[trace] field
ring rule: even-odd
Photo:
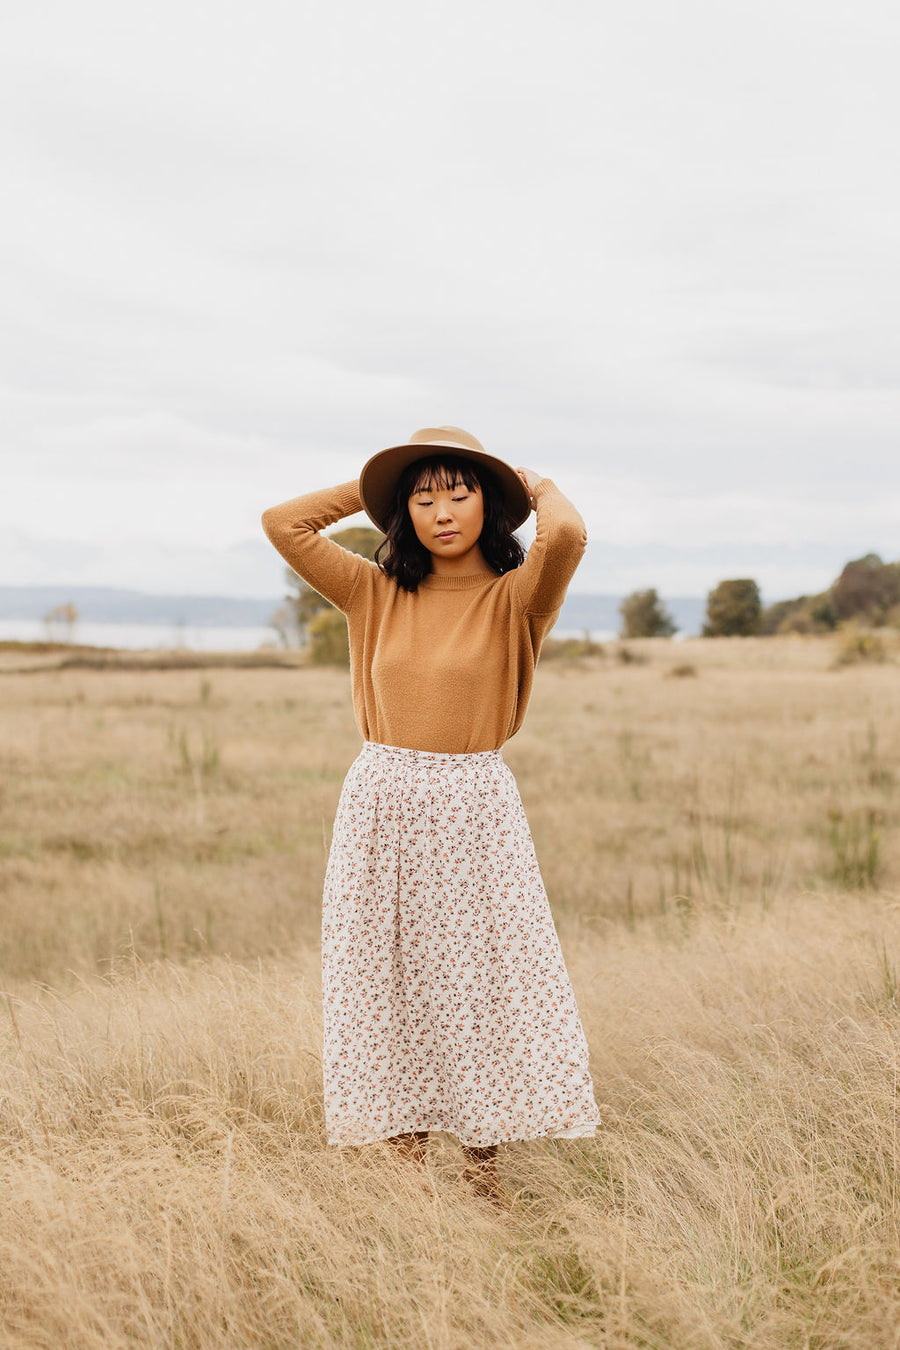
[[[53,654],[0,654],[0,1347],[4,1350],[375,1348],[426,1350],[650,1347],[654,1350],[895,1350],[900,1343],[900,1216],[897,1191],[900,998],[900,671],[895,647],[884,663],[835,666],[831,639],[648,642],[542,663],[526,727],[504,751],[521,788],[586,1030],[603,1125],[595,1140],[508,1145],[499,1161],[510,1212],[496,1212],[467,1191],[455,1142],[435,1137],[424,1174],[379,1145],[356,1151],[326,1148],[320,1105],[318,934],[321,883],[340,782],[359,745],[344,673],[304,667],[168,669],[66,666]]]

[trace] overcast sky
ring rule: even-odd
[[[769,599],[825,587],[847,559],[870,550],[900,558],[900,254],[900,79],[900,12],[895,2],[820,0],[458,0],[443,2],[161,0],[7,0],[0,12],[0,133],[3,161],[0,333],[0,584],[110,584],[154,590],[278,595],[283,567],[257,524],[264,506],[356,475],[366,457],[424,425],[451,422],[471,429],[491,451],[553,477],[583,511],[592,543],[572,590],[618,592],[653,584],[664,594],[701,594],[722,577],[754,575]]]

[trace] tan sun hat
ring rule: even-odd
[[[423,428],[412,433],[408,443],[378,452],[367,461],[360,474],[359,487],[363,507],[370,518],[382,531],[400,475],[407,466],[420,459],[446,451],[489,469],[500,489],[514,529],[522,524],[531,512],[531,500],[523,481],[512,467],[488,453],[474,436],[459,427],[443,426],[434,428]]]

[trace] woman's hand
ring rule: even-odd
[[[516,470],[528,492],[532,507],[534,506],[533,496],[535,487],[539,484],[542,479],[542,475],[538,474],[531,470],[519,466]]]

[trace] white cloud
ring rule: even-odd
[[[130,544],[145,587],[163,589],[178,550],[192,569],[255,534],[262,505],[354,474],[370,452],[435,421],[469,425],[493,450],[552,474],[574,495],[599,536],[620,546],[713,548],[708,567],[731,567],[732,546],[829,549],[837,562],[868,546],[897,554],[896,428],[900,411],[900,351],[890,318],[900,301],[896,176],[889,172],[900,99],[894,68],[899,17],[886,0],[850,10],[835,0],[787,0],[776,6],[647,0],[616,7],[575,0],[557,7],[490,3],[294,6],[271,0],[249,7],[163,0],[151,8],[54,1],[4,15],[0,100],[6,205],[0,224],[4,301],[0,324],[0,440],[4,462],[0,525],[51,541],[109,542],[92,566],[111,568]],[[788,592],[808,564],[768,559],[772,587]],[[678,576],[699,579],[706,564],[683,560]]]

